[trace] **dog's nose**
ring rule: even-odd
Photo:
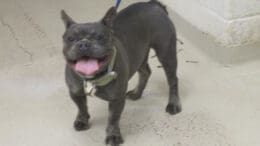
[[[78,45],[79,50],[81,51],[85,51],[92,45],[88,42],[84,41],[82,43],[81,41]]]

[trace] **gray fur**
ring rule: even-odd
[[[68,64],[85,55],[99,57],[111,53],[111,48],[115,45],[117,49],[116,60],[114,70],[119,76],[107,85],[97,87],[96,96],[108,101],[109,105],[109,115],[107,129],[107,136],[105,142],[113,146],[119,146],[123,141],[119,126],[119,122],[125,103],[126,98],[135,100],[140,98],[149,78],[151,71],[148,62],[148,55],[150,48],[154,49],[160,62],[161,62],[165,72],[169,86],[169,99],[166,111],[171,114],[178,114],[181,110],[181,106],[178,94],[178,79],[176,74],[177,66],[176,43],[176,35],[174,26],[167,14],[165,7],[157,1],[153,0],[149,2],[136,3],[124,9],[118,13],[114,7],[110,8],[103,19],[99,22],[78,24],[63,11],[61,13],[66,29],[63,38],[64,46],[63,51],[65,58],[68,62],[66,66],[66,82],[68,86],[71,97],[76,104],[79,110],[74,126],[76,130],[84,130],[89,128],[88,121],[90,117],[88,112],[86,95],[84,91],[83,83],[84,79],[75,72]],[[129,79],[137,72],[139,73],[139,82],[135,89],[126,93]],[[104,72],[101,69],[100,73]],[[100,35],[102,35],[100,40]]]

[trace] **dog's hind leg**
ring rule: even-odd
[[[141,66],[138,71],[139,76],[138,85],[135,87],[136,88],[130,91],[126,94],[126,97],[133,100],[137,100],[141,98],[143,91],[145,88],[149,78],[151,74],[151,70],[148,63],[148,57],[147,57],[144,62]]]
[[[169,100],[166,109],[167,112],[173,115],[178,113],[181,112],[181,105],[178,93],[178,86],[177,67],[177,62],[176,43],[176,38],[174,34],[171,35],[173,36],[162,37],[160,37],[165,39],[161,41],[159,39],[154,46],[154,47],[156,54],[164,69],[167,79],[169,86]]]

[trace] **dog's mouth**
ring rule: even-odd
[[[77,72],[85,76],[92,76],[100,72],[106,68],[106,67],[109,63],[112,57],[110,56],[112,55],[105,55],[105,56],[98,58],[97,58],[86,56],[83,57],[78,59],[79,60],[73,60],[75,61],[68,60],[68,64]]]

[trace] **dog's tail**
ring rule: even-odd
[[[166,6],[162,4],[162,3],[157,0],[150,0],[150,3],[153,3],[159,5],[166,13],[167,15],[168,13]]]

